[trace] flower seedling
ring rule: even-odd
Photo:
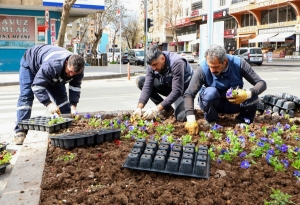
[[[207,139],[206,135],[202,130],[199,134],[200,136],[199,143],[201,144],[207,141]]]
[[[226,95],[227,98],[231,98],[235,97],[238,93],[238,87],[235,89],[231,88],[227,90]]]
[[[64,161],[69,161],[73,159],[74,158],[74,154],[70,152],[67,152],[67,154],[59,157],[59,159],[63,160]]]
[[[272,192],[271,196],[270,194],[271,201],[268,201],[264,200],[264,205],[283,205],[293,203],[290,199],[292,196],[288,194],[286,194],[277,189],[275,189],[271,188]]]
[[[9,152],[6,150],[5,150],[1,152],[0,155],[0,166],[5,164],[9,163],[12,158],[12,156],[11,152]]]
[[[216,155],[213,150],[214,150],[214,147],[210,147],[208,150],[208,155],[209,153],[210,159],[212,159],[214,162],[216,159]]]
[[[48,121],[48,125],[50,126],[61,123],[65,122],[65,119],[61,117],[53,117],[52,119]]]
[[[185,146],[186,144],[191,142],[192,140],[192,136],[190,135],[185,135],[181,137],[182,145]]]

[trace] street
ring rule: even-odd
[[[132,110],[136,107],[140,93],[139,89],[136,87],[135,82],[136,76],[127,81],[127,78],[122,78],[98,80],[84,80],[82,86],[82,93],[78,107],[78,112],[110,111],[121,110]],[[259,66],[253,65],[253,67],[256,71],[267,83],[267,90],[261,95],[268,94],[275,94],[278,92],[286,92],[300,97],[299,83],[300,75],[300,70],[294,67],[290,67],[280,68],[282,67]],[[19,86],[1,86],[0,89],[0,141],[12,142],[14,123],[16,116],[16,107],[19,91]],[[48,115],[47,109],[35,99],[33,106],[32,116]],[[154,106],[154,105],[150,100],[146,107]],[[245,82],[245,88],[249,88],[251,87],[248,82]],[[191,65],[195,68],[198,66],[196,62]]]

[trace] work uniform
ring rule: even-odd
[[[218,118],[218,113],[232,114],[239,113],[238,120],[245,122],[245,119],[249,119],[252,123],[256,113],[258,101],[258,95],[262,93],[266,88],[266,82],[260,78],[247,62],[245,60],[235,56],[229,55],[225,55],[228,59],[228,67],[220,75],[216,76],[211,73],[206,61],[202,62],[193,77],[189,86],[184,95],[186,115],[194,115],[194,99],[198,92],[199,96],[198,100],[200,108],[204,111],[204,117],[209,122],[215,122]],[[236,104],[230,103],[226,97],[227,90],[231,88],[235,89],[238,88],[243,88],[243,77],[254,87],[250,88],[251,96],[252,97],[240,104]]]
[[[165,57],[165,67],[164,71],[160,73],[152,69],[149,64],[146,71],[146,76],[141,77],[137,78],[136,83],[139,89],[142,90],[141,95],[139,99],[139,103],[146,105],[149,99],[150,98],[156,105],[161,104],[165,111],[171,110],[171,106],[174,102],[175,108],[175,116],[177,120],[181,121],[185,120],[184,106],[183,95],[189,84],[194,72],[192,68],[188,62],[183,58],[177,54],[163,51],[162,53]],[[167,96],[164,100],[160,95]]]
[[[73,53],[61,47],[46,45],[37,45],[27,50],[22,58],[20,62],[20,72],[19,76],[20,88],[20,94],[17,106],[17,122],[30,118],[33,101],[35,95],[39,102],[46,106],[51,102],[50,95],[60,109],[61,113],[70,113],[70,104],[76,106],[80,97],[81,82],[83,77],[83,72],[77,75],[67,78],[65,71],[65,62]],[[65,86],[66,83],[69,83],[69,101]],[[18,132],[22,131],[16,124],[15,131]]]

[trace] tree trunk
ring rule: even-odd
[[[57,42],[56,40],[58,46],[62,47],[64,46],[64,42],[66,30],[66,27],[68,23],[69,17],[69,13],[71,8],[74,4],[77,1],[75,0],[64,0],[63,8],[62,13],[61,19],[61,23],[58,35],[58,37]]]
[[[97,47],[100,40],[102,36],[103,30],[104,29],[100,29],[97,31],[99,31],[98,33],[94,33],[95,37],[95,39],[91,42],[92,46],[92,50],[91,51],[94,57],[92,62],[88,62],[90,65],[95,66],[99,66],[97,60]]]

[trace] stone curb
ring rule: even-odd
[[[87,76],[82,79],[84,80],[89,80],[106,79],[111,79],[116,78],[127,77],[127,73],[124,73],[120,74],[108,74],[97,76]],[[19,85],[19,82],[2,82],[1,84],[0,82],[0,86],[6,86]],[[146,72],[144,71],[136,71],[138,72],[130,73],[130,76],[135,76],[137,74],[143,74]]]

